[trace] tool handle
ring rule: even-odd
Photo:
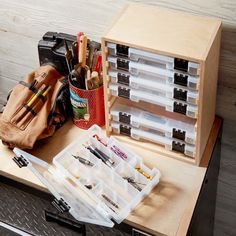
[[[83,66],[87,65],[86,64],[86,58],[87,42],[87,37],[85,35],[81,35],[80,37],[79,52],[79,63]]]

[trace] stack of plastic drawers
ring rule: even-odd
[[[142,101],[154,104],[165,108],[166,111],[180,113],[192,118],[196,118],[198,110],[198,84],[199,80],[198,71],[198,64],[180,60],[176,61],[174,58],[143,51],[123,45],[107,43],[108,53],[107,60],[109,64],[108,69],[108,75],[110,79],[108,87],[113,96],[121,97],[136,102]],[[175,150],[191,157],[195,157],[195,147],[196,135],[194,122],[186,123],[172,119],[155,115],[136,108],[136,109],[117,102],[111,109],[112,120],[111,126],[116,133],[125,134],[137,139],[146,139],[164,146],[167,150]]]
[[[106,118],[106,129],[107,135],[116,134],[126,142],[135,142],[124,137],[125,135],[142,141],[137,145],[143,145],[143,148],[151,149],[161,155],[175,158],[199,165],[205,149],[208,138],[210,134],[215,117],[215,111],[221,28],[221,20],[203,17],[157,7],[138,4],[129,4],[123,9],[110,28],[102,38],[103,69]]]

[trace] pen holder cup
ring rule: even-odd
[[[87,129],[91,127],[92,125],[96,124],[101,127],[105,125],[105,121],[104,100],[104,94],[103,85],[98,88],[92,90],[88,90],[80,89],[74,86],[70,83],[69,82],[70,92],[70,98],[72,106],[73,114],[73,121],[76,126],[83,129]]]

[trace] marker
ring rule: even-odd
[[[95,68],[95,72],[96,70],[99,74],[101,71],[102,60],[101,51],[98,51],[97,54],[98,58],[97,56],[97,62]]]

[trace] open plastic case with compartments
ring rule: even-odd
[[[114,225],[113,220],[118,223],[122,222],[144,197],[148,195],[154,187],[159,182],[160,172],[157,168],[148,168],[143,162],[141,157],[129,150],[113,137],[107,138],[103,133],[100,127],[94,125],[82,135],[69,145],[53,158],[53,163],[49,164],[28,153],[17,148],[13,150],[16,155],[13,159],[20,167],[27,166],[40,180],[56,198],[59,205],[70,213],[78,221],[111,227]],[[89,146],[98,151],[108,158],[102,161],[87,148]]]

